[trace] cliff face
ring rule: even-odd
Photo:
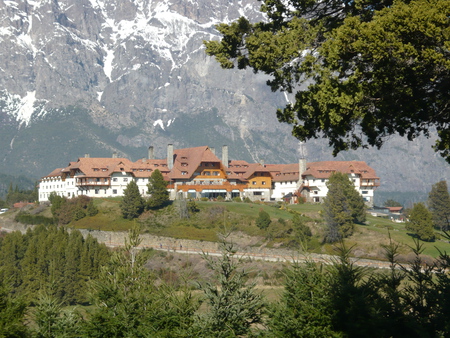
[[[253,20],[260,20],[259,3],[253,0],[234,1],[218,0],[139,0],[90,0],[0,1],[0,142],[0,172],[21,173],[38,177],[46,174],[52,169],[89,152],[93,156],[109,156],[115,151],[134,160],[146,156],[145,148],[149,145],[155,146],[157,156],[164,156],[165,144],[172,143],[177,147],[208,145],[218,147],[229,144],[231,158],[270,162],[297,162],[299,144],[290,134],[290,127],[276,122],[275,110],[287,101],[283,95],[271,92],[265,84],[266,77],[247,71],[222,70],[214,60],[205,55],[202,41],[216,38],[215,24],[234,20],[243,15]],[[383,189],[406,190],[423,190],[441,178],[450,179],[449,167],[429,150],[430,141],[424,140],[412,144],[394,137],[381,152],[373,150],[342,154],[339,159],[364,159],[376,169],[383,182]],[[331,153],[324,141],[310,141],[305,146],[311,160],[329,159]]]

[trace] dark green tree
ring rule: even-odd
[[[331,307],[331,301],[329,295],[329,275],[324,271],[324,267],[311,261],[302,264],[295,262],[286,272],[286,276],[283,294],[280,302],[270,308],[268,325],[270,333],[275,337],[308,337],[312,338],[339,337],[343,337],[342,333],[335,331],[332,326],[332,319],[335,311]]]
[[[383,205],[386,207],[402,207],[401,203],[398,202],[392,199],[389,199],[385,201]]]
[[[12,293],[11,288],[8,284],[8,280],[2,278],[0,281],[0,337],[13,338],[27,337],[27,329],[24,322],[27,305],[22,297]]]
[[[353,215],[358,213],[353,210],[350,201],[346,194],[346,192],[350,191],[349,186],[354,190],[353,184],[349,180],[346,174],[336,172],[331,175],[327,183],[328,191],[326,198],[324,199],[323,206],[324,218],[327,225],[327,228],[325,236],[325,241],[330,242],[335,242],[343,238],[351,236],[353,234],[354,226],[354,219]]]
[[[148,188],[148,193],[150,197],[147,202],[148,207],[151,209],[158,209],[164,207],[168,203],[169,199],[169,193],[167,187],[168,182],[165,181],[163,176],[157,168],[152,174],[150,178],[149,177],[149,182],[147,186]]]
[[[131,180],[128,184],[124,192],[123,198],[120,204],[122,214],[125,219],[131,219],[139,217],[144,210],[145,202],[143,198],[140,194],[139,189],[135,181]]]
[[[311,239],[312,235],[311,229],[306,225],[298,214],[295,214],[292,219],[292,226],[294,230],[296,236],[299,242],[305,244]]]
[[[271,219],[269,214],[265,211],[261,209],[259,212],[258,217],[256,220],[256,224],[259,228],[263,230],[268,228],[271,223]]]
[[[48,338],[59,337],[76,338],[82,336],[82,325],[83,319],[81,314],[74,309],[63,309],[63,303],[46,291],[41,291],[37,299],[33,312],[33,318],[36,325],[34,336],[40,338]]]
[[[208,309],[206,313],[198,318],[196,336],[203,337],[234,337],[247,336],[251,335],[254,325],[262,323],[262,318],[265,305],[261,294],[256,293],[254,283],[247,284],[247,278],[248,272],[239,268],[239,260],[235,256],[235,252],[232,245],[227,243],[222,243],[222,256],[217,259],[204,255],[206,261],[208,266],[215,274],[215,278],[214,282],[204,283],[201,287],[204,293],[208,305]]]
[[[191,325],[196,306],[189,292],[181,289],[176,292],[166,285],[155,286],[155,275],[144,266],[149,257],[150,251],[137,249],[141,241],[138,228],[132,228],[125,244],[125,248],[114,252],[109,263],[101,268],[100,277],[91,284],[92,301],[95,305],[85,329],[88,337],[182,337]]]
[[[408,216],[409,220],[406,224],[406,229],[413,232],[418,238],[424,241],[432,241],[436,238],[433,229],[433,218],[432,213],[428,210],[424,204],[420,202],[415,204]]]
[[[428,202],[428,206],[433,216],[434,227],[438,229],[446,231],[450,229],[450,197],[446,181],[440,181],[433,185],[431,190],[429,194]]]
[[[435,149],[450,162],[450,131],[448,124],[450,93],[447,89],[450,84],[450,73],[448,41],[447,35],[450,24],[450,3],[446,0],[378,0],[324,0],[297,1],[293,0],[263,0],[261,7],[266,19],[262,22],[251,23],[244,17],[229,24],[220,24],[216,27],[223,36],[222,41],[205,41],[207,54],[215,56],[223,68],[249,68],[269,75],[268,85],[273,89],[295,94],[293,102],[277,112],[279,120],[293,125],[293,135],[303,141],[318,137],[326,137],[335,154],[343,150],[371,146],[381,147],[387,136],[397,133],[411,140],[423,133],[428,136],[430,128],[437,128],[439,137]]]

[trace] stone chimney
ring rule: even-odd
[[[228,147],[227,145],[223,145],[222,148],[222,164],[226,166],[227,168],[229,164],[228,161],[229,161],[228,158]]]
[[[153,146],[149,146],[148,149],[148,158],[149,160],[153,160],[154,158],[154,150]]]
[[[173,144],[168,144],[167,149],[167,165],[170,171],[173,167],[173,153],[174,151]]]
[[[89,153],[85,153],[84,157],[86,158],[90,158],[90,154]]]
[[[113,152],[112,157],[113,158],[118,158],[117,152]]]
[[[215,148],[213,147],[209,147],[210,151],[215,155],[216,155]]]
[[[302,175],[306,170],[306,159],[304,158],[300,158],[299,161],[299,182],[302,183]]]

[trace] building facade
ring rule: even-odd
[[[121,196],[130,181],[134,180],[138,186],[142,196],[146,197],[149,178],[154,170],[159,169],[167,183],[171,199],[188,198],[207,198],[214,199],[220,196],[226,199],[232,199],[238,197],[242,199],[248,198],[253,201],[283,201],[295,204],[299,197],[311,202],[321,203],[327,192],[326,182],[331,174],[336,171],[346,172],[354,184],[356,189],[365,199],[368,204],[372,204],[374,191],[379,184],[375,171],[364,162],[358,161],[335,161],[306,163],[305,158],[294,164],[277,164],[249,163],[243,160],[228,160],[228,147],[223,145],[221,160],[216,156],[214,150],[206,146],[174,150],[173,145],[167,145],[167,159],[153,159],[153,147],[149,147],[148,157],[134,162],[114,155],[110,158],[91,158],[88,154],[74,162],[70,162],[67,167],[56,169],[41,179],[39,186],[39,202],[46,202],[52,192],[69,198],[84,195],[91,197],[108,197]]]

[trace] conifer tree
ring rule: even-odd
[[[443,180],[433,185],[431,190],[429,194],[428,205],[431,212],[433,216],[434,227],[438,229],[446,231],[450,229],[450,196],[448,191],[447,182]]]
[[[214,271],[216,280],[212,283],[206,283],[201,286],[208,304],[208,312],[203,316],[199,317],[199,321],[197,324],[198,331],[197,336],[202,337],[232,337],[251,336],[254,325],[262,322],[262,317],[265,305],[262,295],[257,293],[254,288],[256,283],[246,283],[247,272],[239,268],[238,264],[240,260],[235,257],[235,253],[232,244],[223,243],[222,256],[217,260],[206,255],[204,257],[210,269]]]
[[[161,208],[167,204],[169,200],[169,193],[167,190],[167,183],[164,178],[160,171],[157,168],[152,174],[150,178],[149,177],[149,182],[147,186],[149,191],[147,193],[151,196],[148,200],[147,204],[150,209],[157,209]]]
[[[436,238],[433,229],[433,217],[431,213],[422,202],[415,204],[409,215],[409,220],[406,224],[406,229],[413,232],[420,239],[424,241],[432,241]]]
[[[259,212],[258,217],[256,220],[256,224],[258,227],[259,228],[263,230],[268,228],[271,223],[271,219],[269,214],[265,211],[261,209]]]
[[[131,219],[136,218],[140,216],[144,209],[145,202],[140,194],[139,189],[135,181],[133,180],[128,183],[127,187],[124,191],[124,195],[120,205],[123,217],[126,219]]]
[[[345,174],[337,172],[332,174],[328,182],[327,181],[328,192],[323,204],[324,216],[325,221],[327,224],[327,228],[325,238],[326,242],[335,242],[341,239],[352,235],[354,228],[352,212],[347,196],[345,195],[346,187],[350,182]]]

